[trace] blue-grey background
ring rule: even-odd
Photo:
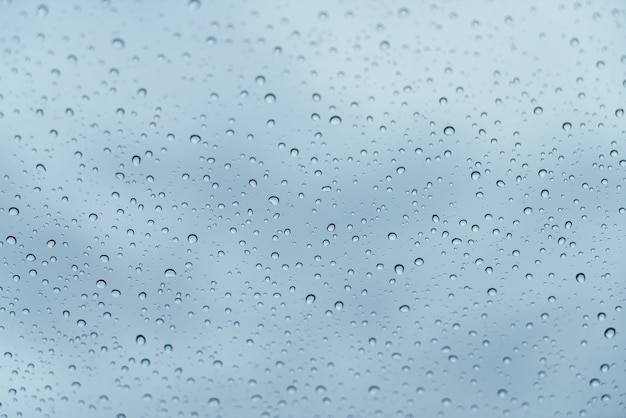
[[[626,4],[622,1],[261,2],[243,1],[0,1],[0,13],[0,416],[119,417],[225,416],[574,417],[620,418],[626,415],[626,357],[624,336],[626,197]]]

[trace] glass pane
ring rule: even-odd
[[[433,2],[127,1],[116,0],[40,2],[0,0],[0,228],[0,417],[172,417],[176,416],[271,417],[466,417],[617,417],[625,415],[626,354],[624,345],[626,182],[626,8],[623,1],[574,2],[452,1]]]

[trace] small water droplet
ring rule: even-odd
[[[579,283],[584,283],[586,279],[586,277],[584,273],[579,273],[574,277],[576,277],[576,281]]]
[[[329,123],[333,126],[337,126],[341,124],[342,123],[342,119],[338,116],[332,116],[329,121]]]
[[[125,43],[123,39],[119,38],[114,38],[112,41],[112,45],[117,49],[122,49],[125,47]]]
[[[146,338],[142,335],[140,334],[136,336],[136,343],[139,345],[144,345],[146,342]]]
[[[268,200],[273,205],[278,205],[279,201],[279,198],[275,196],[270,196]]]
[[[610,339],[611,339],[615,336],[616,332],[615,328],[610,327],[612,328],[607,328],[604,332],[604,334],[605,338]]]
[[[16,216],[19,214],[19,210],[15,207],[10,207],[8,211],[9,215]]]
[[[199,10],[202,4],[200,0],[189,0],[188,5],[188,9],[191,11],[195,11]]]
[[[446,126],[448,127],[445,127],[443,132],[444,132],[445,135],[450,136],[454,134],[455,132],[455,128],[451,126]]]
[[[481,177],[481,173],[478,171],[473,171],[471,174],[471,179],[473,180],[477,180]]]
[[[140,157],[137,155],[136,155],[132,157],[132,162],[134,166],[139,166],[141,163],[141,157]]]
[[[195,135],[195,134],[190,136],[190,142],[193,144],[197,144],[201,141],[201,137],[199,135]]]
[[[172,278],[176,276],[176,274],[175,270],[171,269],[166,269],[164,273],[165,277],[170,278]]]
[[[305,299],[305,300],[307,304],[311,304],[316,301],[316,296],[313,294],[308,294]]]
[[[402,275],[404,272],[404,266],[401,264],[397,264],[394,268],[395,273],[399,275]]]
[[[198,238],[195,234],[189,234],[188,237],[188,241],[189,243],[193,243],[197,242]]]
[[[571,123],[567,122],[565,122],[564,124],[563,122],[562,128],[563,130],[568,131],[572,128],[572,127]]]
[[[400,305],[399,311],[405,313],[409,312],[410,311],[410,307],[407,305],[402,305],[401,307]]]

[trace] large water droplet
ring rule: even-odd
[[[342,119],[338,116],[332,116],[329,121],[329,123],[333,126],[337,126],[341,124],[342,123]]]
[[[604,335],[607,339],[611,339],[615,336],[616,332],[615,328],[614,328],[610,327],[612,328],[607,328],[604,333]]]
[[[444,132],[445,135],[450,136],[454,134],[455,132],[455,128],[451,126],[446,126],[448,127],[445,127],[443,132]]]

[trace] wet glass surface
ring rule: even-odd
[[[626,6],[623,1],[571,2],[444,1],[440,2],[58,1],[48,3],[0,0],[0,416],[5,417],[255,417],[621,417],[626,415],[626,356],[624,340],[626,197]]]

